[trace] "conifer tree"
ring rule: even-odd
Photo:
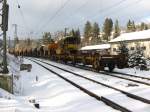
[[[43,36],[43,44],[47,44],[51,42],[52,41],[51,37],[51,33],[49,32],[45,32]]]
[[[113,37],[115,38],[119,36],[120,34],[120,29],[118,20],[116,20],[114,28],[114,33]]]
[[[132,23],[130,19],[127,24],[127,32],[135,32],[136,30],[135,22],[133,20]]]
[[[136,27],[134,22],[133,20],[131,26],[132,24],[132,32],[135,32],[136,31]]]
[[[31,41],[30,38],[27,38],[27,46],[30,46],[31,45]]]
[[[97,43],[98,42],[98,38],[100,30],[98,23],[95,22],[93,26],[92,32],[93,36],[95,42],[93,43]]]
[[[91,35],[92,31],[92,27],[90,22],[88,20],[85,25],[84,32],[84,36],[87,41]]]
[[[141,32],[143,30],[147,30],[148,29],[148,25],[146,23],[142,22],[140,28]]]
[[[106,18],[103,26],[104,38],[104,39],[108,41],[109,40],[111,39],[109,38],[111,35],[111,34],[113,27],[113,22],[111,18]]]
[[[77,39],[77,43],[80,44],[81,42],[81,37],[80,30],[78,28],[75,32],[76,37]]]
[[[75,31],[76,30],[72,29],[69,34],[71,36],[75,36]]]
[[[130,19],[127,24],[127,32],[131,32],[132,30],[132,23]]]
[[[146,59],[145,59],[143,51],[139,45],[137,43],[136,50],[130,54],[129,61],[128,60],[129,67],[138,69],[142,70],[146,70],[147,68],[147,66]]]

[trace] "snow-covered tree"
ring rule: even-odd
[[[144,56],[142,48],[137,45],[136,50],[132,53],[130,54],[128,62],[129,67],[138,69],[142,70],[146,70],[147,68],[146,58]]]

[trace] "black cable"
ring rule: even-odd
[[[91,15],[88,17],[86,18],[93,18],[98,15],[96,14],[101,12],[102,13],[103,13],[108,11],[119,6],[120,5],[124,2],[128,0],[122,0],[118,2],[113,4],[112,5],[99,10],[98,12],[93,15]],[[81,26],[80,24],[79,26]],[[82,21],[83,21],[83,20],[82,19]]]
[[[119,2],[112,5],[111,8],[109,6],[107,11],[107,9],[108,8],[105,8],[101,10],[103,14],[104,13],[106,9],[107,12],[109,10],[113,8],[114,7],[115,8],[120,5],[125,1],[128,1],[126,0],[123,0],[119,1]],[[124,10],[122,9],[126,9],[136,3],[136,4],[142,1],[143,0],[137,0],[133,2],[131,3],[133,4],[129,4],[123,8],[117,11],[113,12],[113,14],[119,13],[117,12]],[[107,13],[107,15],[112,14],[112,12],[110,13],[111,12]],[[83,25],[84,24],[79,24],[78,27]],[[95,16],[91,16],[91,18],[95,18]],[[114,5],[119,4],[116,6]],[[99,12],[100,12],[100,11],[99,10]],[[106,14],[105,15],[106,17]],[[96,16],[97,16],[97,15],[96,14]],[[103,15],[103,17],[104,17],[104,16]]]
[[[59,14],[59,11],[60,13],[62,9],[66,7],[65,6],[72,0],[69,0],[65,1],[65,2],[53,15],[49,18],[47,22],[44,23],[46,24],[43,24],[41,28],[40,27],[38,31],[40,31],[43,27],[45,29],[50,22]]]
[[[16,0],[20,14],[25,25],[25,26],[28,31],[31,31],[31,29],[29,28],[26,20],[22,10],[18,0]]]

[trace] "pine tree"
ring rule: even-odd
[[[109,38],[111,35],[111,34],[113,27],[113,22],[111,18],[106,18],[103,26],[103,31],[105,35],[104,36],[105,40],[107,40],[107,41],[111,39]]]
[[[134,21],[132,21],[132,23],[130,19],[127,24],[127,32],[135,32],[136,30],[136,26]]]
[[[69,34],[71,36],[75,36],[75,31],[76,30],[72,29]]]
[[[51,33],[49,32],[45,32],[43,36],[43,44],[48,44],[52,41],[51,37]]]
[[[88,20],[86,24],[85,23],[84,34],[85,40],[88,40],[91,35],[92,31],[92,27],[90,22]]]
[[[27,46],[30,46],[31,45],[31,41],[30,38],[27,38]]]
[[[136,31],[136,27],[134,21],[132,21],[132,30],[131,28],[132,32],[134,32]]]
[[[147,24],[145,24],[145,29],[143,30],[148,30],[149,29]]]
[[[93,39],[94,37],[94,43],[97,43],[98,42],[98,38],[100,30],[98,23],[95,22],[92,29]]]
[[[140,28],[141,32],[143,30],[147,30],[148,29],[148,25],[146,23],[142,22]]]
[[[132,23],[130,19],[127,24],[127,32],[131,32],[132,30]]]
[[[114,28],[114,33],[113,37],[115,38],[119,36],[120,34],[120,29],[118,20],[116,20]]]
[[[80,30],[78,28],[75,32],[75,35],[77,39],[77,43],[80,44],[81,42],[81,37]]]
[[[146,70],[147,69],[147,65],[146,60],[144,56],[143,51],[141,48],[142,47],[137,46],[139,45],[137,43],[136,51],[130,54],[128,63],[129,65],[129,67],[138,69],[142,70]]]

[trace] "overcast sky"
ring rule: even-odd
[[[9,6],[10,4],[9,24],[9,28],[8,35],[13,39],[14,28],[12,24],[17,24],[18,26],[18,36],[21,38],[27,38],[28,36],[36,38],[37,37],[39,38],[42,33],[47,31],[52,32],[59,31],[57,30],[62,30],[66,27],[71,29],[72,28],[78,28],[78,27],[83,30],[83,27],[87,20],[91,21],[92,22],[98,22],[101,27],[106,17],[111,17],[113,20],[118,19],[121,26],[125,26],[126,22],[130,19],[136,21],[134,22],[138,23],[142,21],[150,22],[150,0],[8,0]],[[18,3],[20,6],[20,8],[18,8]]]

